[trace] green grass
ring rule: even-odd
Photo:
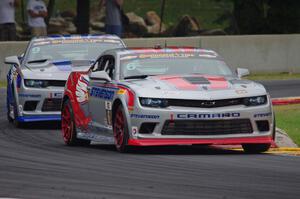
[[[6,87],[7,83],[6,85],[6,81],[0,81],[0,87]]]
[[[221,15],[225,10],[231,10],[233,5],[229,2],[220,2],[209,0],[166,0],[164,16],[164,21],[166,25],[171,26],[177,24],[178,20],[181,16],[187,14],[196,17],[199,21],[201,28],[207,29],[224,28],[226,25],[226,23],[222,24],[217,24],[213,22],[219,17],[217,16]],[[147,11],[154,10],[160,15],[161,5],[161,0],[126,0],[124,6],[125,12],[134,12],[140,16],[144,17]]]
[[[288,134],[299,147],[300,145],[300,104],[295,104],[297,105],[290,105],[274,106],[275,113],[276,119],[276,124],[278,128],[285,130]]]
[[[220,2],[212,0],[166,0],[164,18],[164,22],[167,26],[171,26],[177,24],[178,19],[183,15],[187,14],[195,17],[199,20],[200,26],[204,29],[210,29],[223,28],[227,26],[226,22],[222,24],[218,24],[214,22],[225,10],[232,10],[233,4],[229,1],[220,1]],[[147,12],[152,10],[157,12],[160,16],[161,4],[161,0],[124,0],[124,12],[135,12],[138,16],[144,17]],[[61,12],[67,10],[71,10],[76,11],[76,0],[57,0],[54,13]],[[18,23],[22,21],[21,12],[21,8],[19,8],[16,13]],[[100,0],[90,0],[91,7],[97,6]],[[49,0],[45,0],[46,4]],[[25,7],[26,9],[26,2]]]
[[[294,74],[286,73],[263,73],[259,74],[252,74],[246,77],[245,78],[245,79],[256,80],[278,80],[295,79],[300,79],[300,74],[298,73],[292,73]]]

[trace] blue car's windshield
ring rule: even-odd
[[[33,46],[29,49],[29,53],[26,62],[30,64],[30,63],[34,63],[35,61],[39,62],[39,60],[50,60],[54,61],[61,60],[67,60],[71,61],[78,60],[95,60],[100,54],[106,50],[115,48],[119,48],[123,47],[122,43],[93,43],[90,42],[86,43],[79,43],[59,44],[43,45]]]

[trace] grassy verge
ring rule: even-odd
[[[231,1],[223,1],[201,0],[173,0],[171,1],[166,1],[165,7],[164,18],[164,22],[167,26],[171,26],[176,24],[178,20],[181,16],[187,14],[196,17],[199,21],[202,28],[207,29],[222,28],[226,27],[228,22],[225,22],[220,24],[215,22],[220,15],[225,11],[229,11],[233,9],[233,5]],[[147,12],[152,10],[157,12],[160,16],[161,4],[161,0],[124,0],[124,12],[135,12],[138,16],[144,17]],[[76,12],[76,0],[57,0],[55,6],[54,13],[63,12],[61,11],[70,10]],[[21,8],[19,8],[16,13],[17,17],[16,17],[19,23],[22,21]],[[91,8],[95,7],[99,4],[99,0],[90,0],[90,6]],[[45,0],[46,4],[50,0]],[[25,5],[26,8],[26,2]]]
[[[300,74],[298,73],[263,73],[259,74],[252,74],[246,77],[246,79],[257,80],[278,80],[295,79],[300,79]]]
[[[6,85],[6,81],[0,81],[0,88],[6,87],[7,83]]]
[[[285,130],[288,134],[299,147],[300,145],[300,104],[295,104],[297,105],[290,105],[278,106],[274,106],[275,113],[276,117],[276,124],[278,128]]]

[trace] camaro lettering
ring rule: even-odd
[[[107,89],[103,88],[101,88],[93,87],[91,91],[90,96],[96,97],[99,98],[108,100],[112,100],[114,95],[114,91],[112,90]]]
[[[160,116],[158,115],[145,115],[135,114],[131,114],[131,118],[144,119],[159,119]]]
[[[182,119],[207,119],[224,118],[230,118],[235,117],[233,118],[240,117],[240,113],[234,112],[232,113],[221,113],[205,114],[177,114],[177,118]]]

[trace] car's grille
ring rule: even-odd
[[[65,86],[66,82],[67,81],[61,80],[50,80],[49,79],[48,86],[63,87]]]
[[[227,106],[240,105],[244,104],[243,99],[244,98],[237,98],[235,99],[216,100],[189,100],[173,99],[169,99],[168,101],[168,105],[170,106],[174,106],[191,107],[207,108],[222,107]]]
[[[43,103],[42,110],[43,111],[45,112],[50,111],[60,111],[61,107],[61,105],[62,99],[58,99],[46,98]]]
[[[252,126],[250,120],[248,119],[236,119],[232,120],[177,120],[173,121],[167,120],[164,125],[161,134],[164,135],[216,135],[239,134],[249,134],[253,132]]]

